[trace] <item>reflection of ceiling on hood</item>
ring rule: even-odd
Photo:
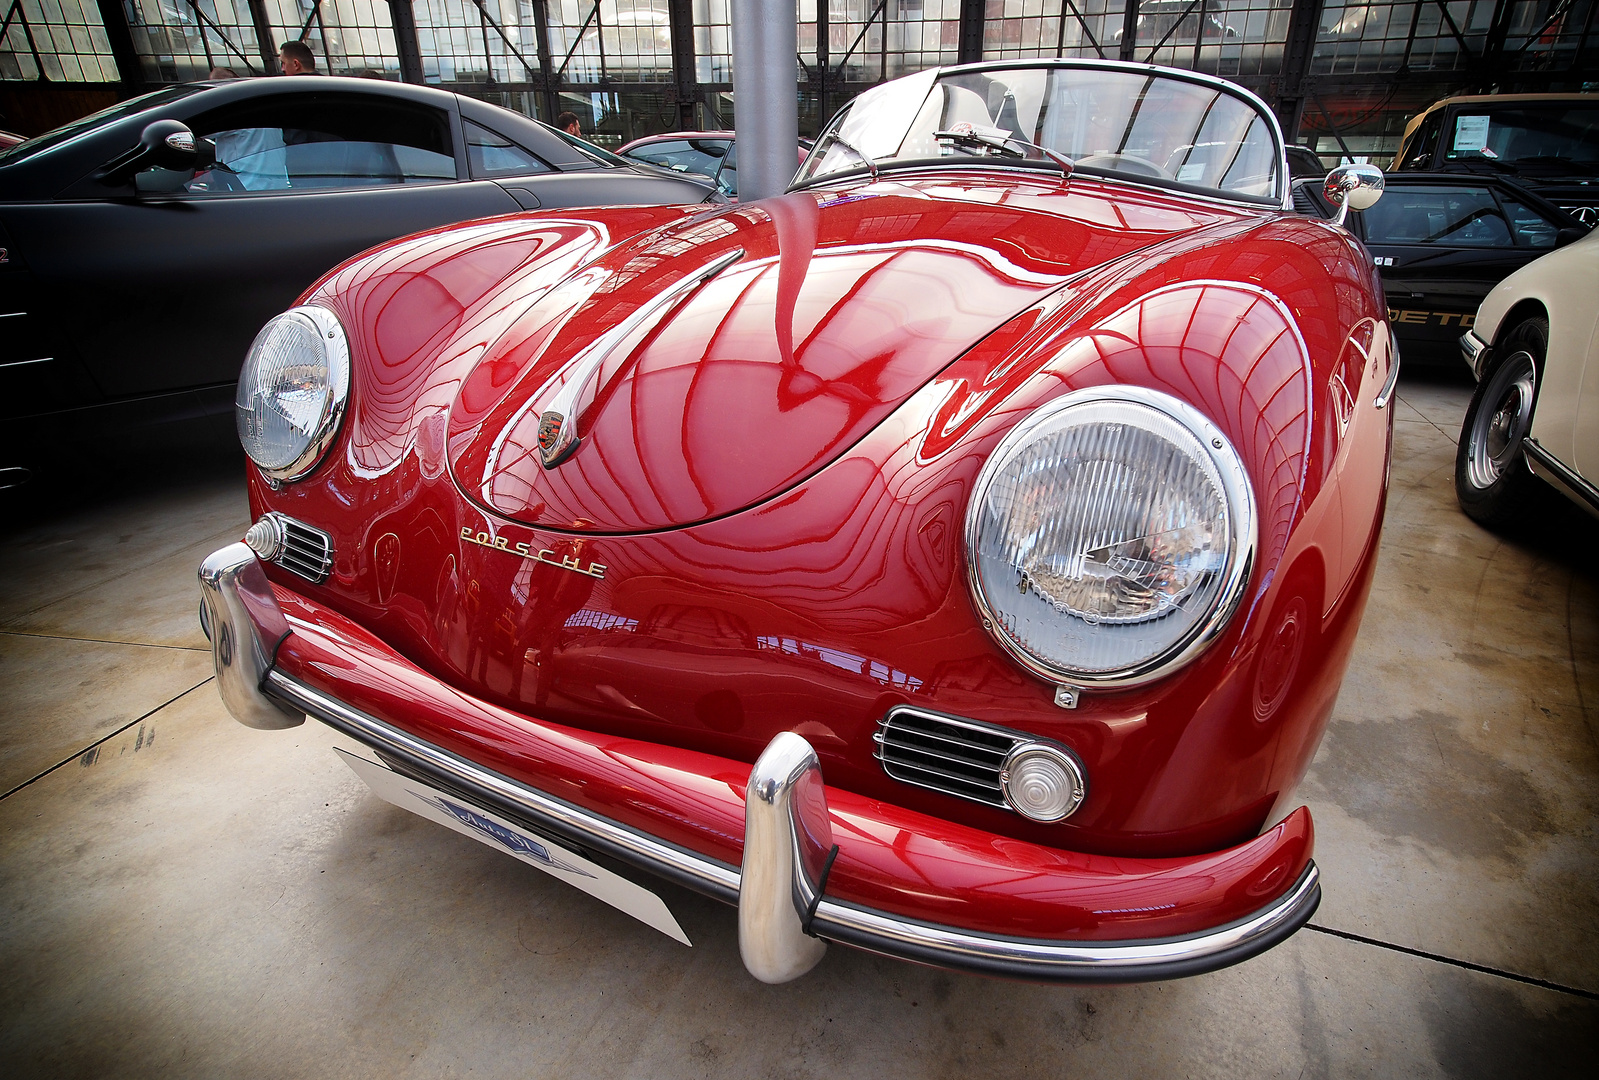
[[[594,532],[645,531],[693,523],[740,510],[783,492],[838,457],[961,353],[1074,274],[1196,223],[1190,215],[1105,214],[1099,200],[1082,200],[1085,221],[996,200],[933,198],[909,192],[845,202],[807,193],[767,201],[663,232],[606,256],[540,300],[484,358],[454,407],[449,437],[456,481],[468,496],[499,513],[529,524]],[[583,365],[571,362],[604,333],[683,279],[738,248],[746,254],[608,350],[577,399],[579,445],[568,458],[546,470],[539,456],[539,417]],[[1129,230],[1128,217],[1167,228]]]

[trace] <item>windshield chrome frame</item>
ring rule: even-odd
[[[1228,93],[1242,100],[1264,119],[1277,148],[1276,207],[1291,211],[1293,207],[1285,140],[1277,117],[1260,97],[1243,86],[1210,74],[1138,62],[1089,59],[1026,58],[979,62],[935,68],[929,92],[945,77],[970,73],[1023,69],[1095,70],[1153,76],[1192,83]],[[1082,174],[1196,198],[1205,198],[1263,208],[1273,196],[1249,197],[1219,189],[1196,192],[1174,182],[1162,183],[1121,173],[1099,170]],[[796,191],[836,180],[864,175],[869,171],[863,166],[828,173],[792,183],[787,190]],[[941,167],[946,159],[905,159],[902,164],[891,160],[876,162],[879,172],[900,168]],[[844,111],[854,101],[839,110],[822,128],[812,152],[825,140]],[[1002,159],[971,156],[957,159],[964,166],[991,166]],[[1029,163],[1019,160],[1002,162],[1002,168],[1026,168]]]

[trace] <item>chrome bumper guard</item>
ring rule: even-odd
[[[1474,378],[1480,382],[1492,354],[1492,349],[1473,332],[1469,331],[1458,340],[1466,364],[1472,371]]]
[[[1185,977],[1238,963],[1281,942],[1309,920],[1321,900],[1317,867],[1312,863],[1287,893],[1248,918],[1208,931],[1176,938],[1112,942],[1009,938],[927,923],[826,898],[824,885],[835,853],[819,761],[808,741],[793,732],[777,735],[754,764],[747,787],[745,844],[740,869],[671,844],[495,773],[338,701],[272,666],[277,647],[291,630],[252,551],[240,542],[213,553],[200,568],[202,625],[211,641],[218,683],[225,705],[238,721],[252,728],[290,728],[309,715],[373,749],[390,767],[440,786],[539,830],[738,907],[740,955],[751,974],[765,983],[787,983],[818,964],[830,940],[901,959],[994,976],[1065,983],[1130,982]]]

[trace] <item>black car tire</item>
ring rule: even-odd
[[[1522,444],[1532,425],[1538,384],[1547,348],[1548,323],[1540,317],[1520,322],[1504,337],[1497,350],[1503,358],[1479,382],[1466,413],[1456,457],[1455,486],[1460,507],[1472,519],[1490,528],[1504,529],[1519,523],[1537,494],[1539,483],[1527,464]]]

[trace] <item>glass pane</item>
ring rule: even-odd
[[[452,180],[457,176],[447,115],[431,108],[319,95],[251,101],[195,118],[193,129],[216,144],[217,167],[194,174],[182,188],[193,195],[355,187]],[[144,191],[153,179],[141,182]]]
[[[605,82],[666,82],[671,80],[672,54],[668,0],[578,0],[550,0],[547,7],[551,52],[557,66],[566,63],[565,81],[572,84],[595,84]]]
[[[1554,223],[1515,199],[1504,198],[1502,204],[1516,246],[1551,250],[1557,242],[1558,228]]]
[[[1540,176],[1573,173],[1584,176],[1599,175],[1599,104],[1581,105],[1552,104],[1548,105],[1495,106],[1488,104],[1457,113],[1447,134],[1444,152],[1445,160],[1484,158],[1507,164],[1526,174]]]
[[[716,176],[727,154],[728,143],[719,141],[694,140],[692,144],[686,140],[673,140],[645,144],[628,152],[627,156],[664,168],[712,177]]]
[[[92,3],[80,4],[75,1],[39,3],[28,0],[15,6],[8,0],[0,1],[0,21],[12,16],[4,34],[0,39],[0,80],[33,80],[39,78],[41,62],[44,76],[51,81],[78,83],[116,82],[115,67],[98,7]],[[29,42],[29,30],[38,54],[38,61]]]
[[[1491,192],[1481,187],[1407,187],[1390,185],[1379,202],[1362,213],[1368,243],[1411,244],[1435,244],[1453,247],[1511,247],[1512,241],[1508,225]]]
[[[226,183],[226,173],[232,172],[238,181],[238,186],[250,191],[286,189],[289,185],[286,168],[286,156],[282,128],[252,127],[218,132],[210,136],[216,147],[219,177],[206,179],[207,190],[237,190]]]
[[[465,124],[470,171],[474,178],[514,175],[523,175],[550,171],[548,166],[528,151],[500,135],[467,120]]]
[[[1001,166],[1044,157],[1038,147],[1059,151],[1085,171],[1117,174],[1131,179],[1170,182],[1263,199],[1280,198],[1279,158],[1283,152],[1269,122],[1246,100],[1217,85],[1140,72],[996,66],[933,79],[936,72],[867,90],[838,115],[801,169],[801,181],[860,166],[868,154],[876,163],[961,164],[981,157],[987,165]]]
[[[400,76],[398,55],[388,4],[361,0],[324,0],[314,8],[312,0],[262,0],[275,40],[270,45],[274,51],[285,41],[302,38],[311,49],[319,72],[338,75],[361,76],[398,80]],[[416,0],[415,15],[420,30],[424,8],[423,0]],[[250,17],[244,0],[230,0],[237,4],[247,22]]]

